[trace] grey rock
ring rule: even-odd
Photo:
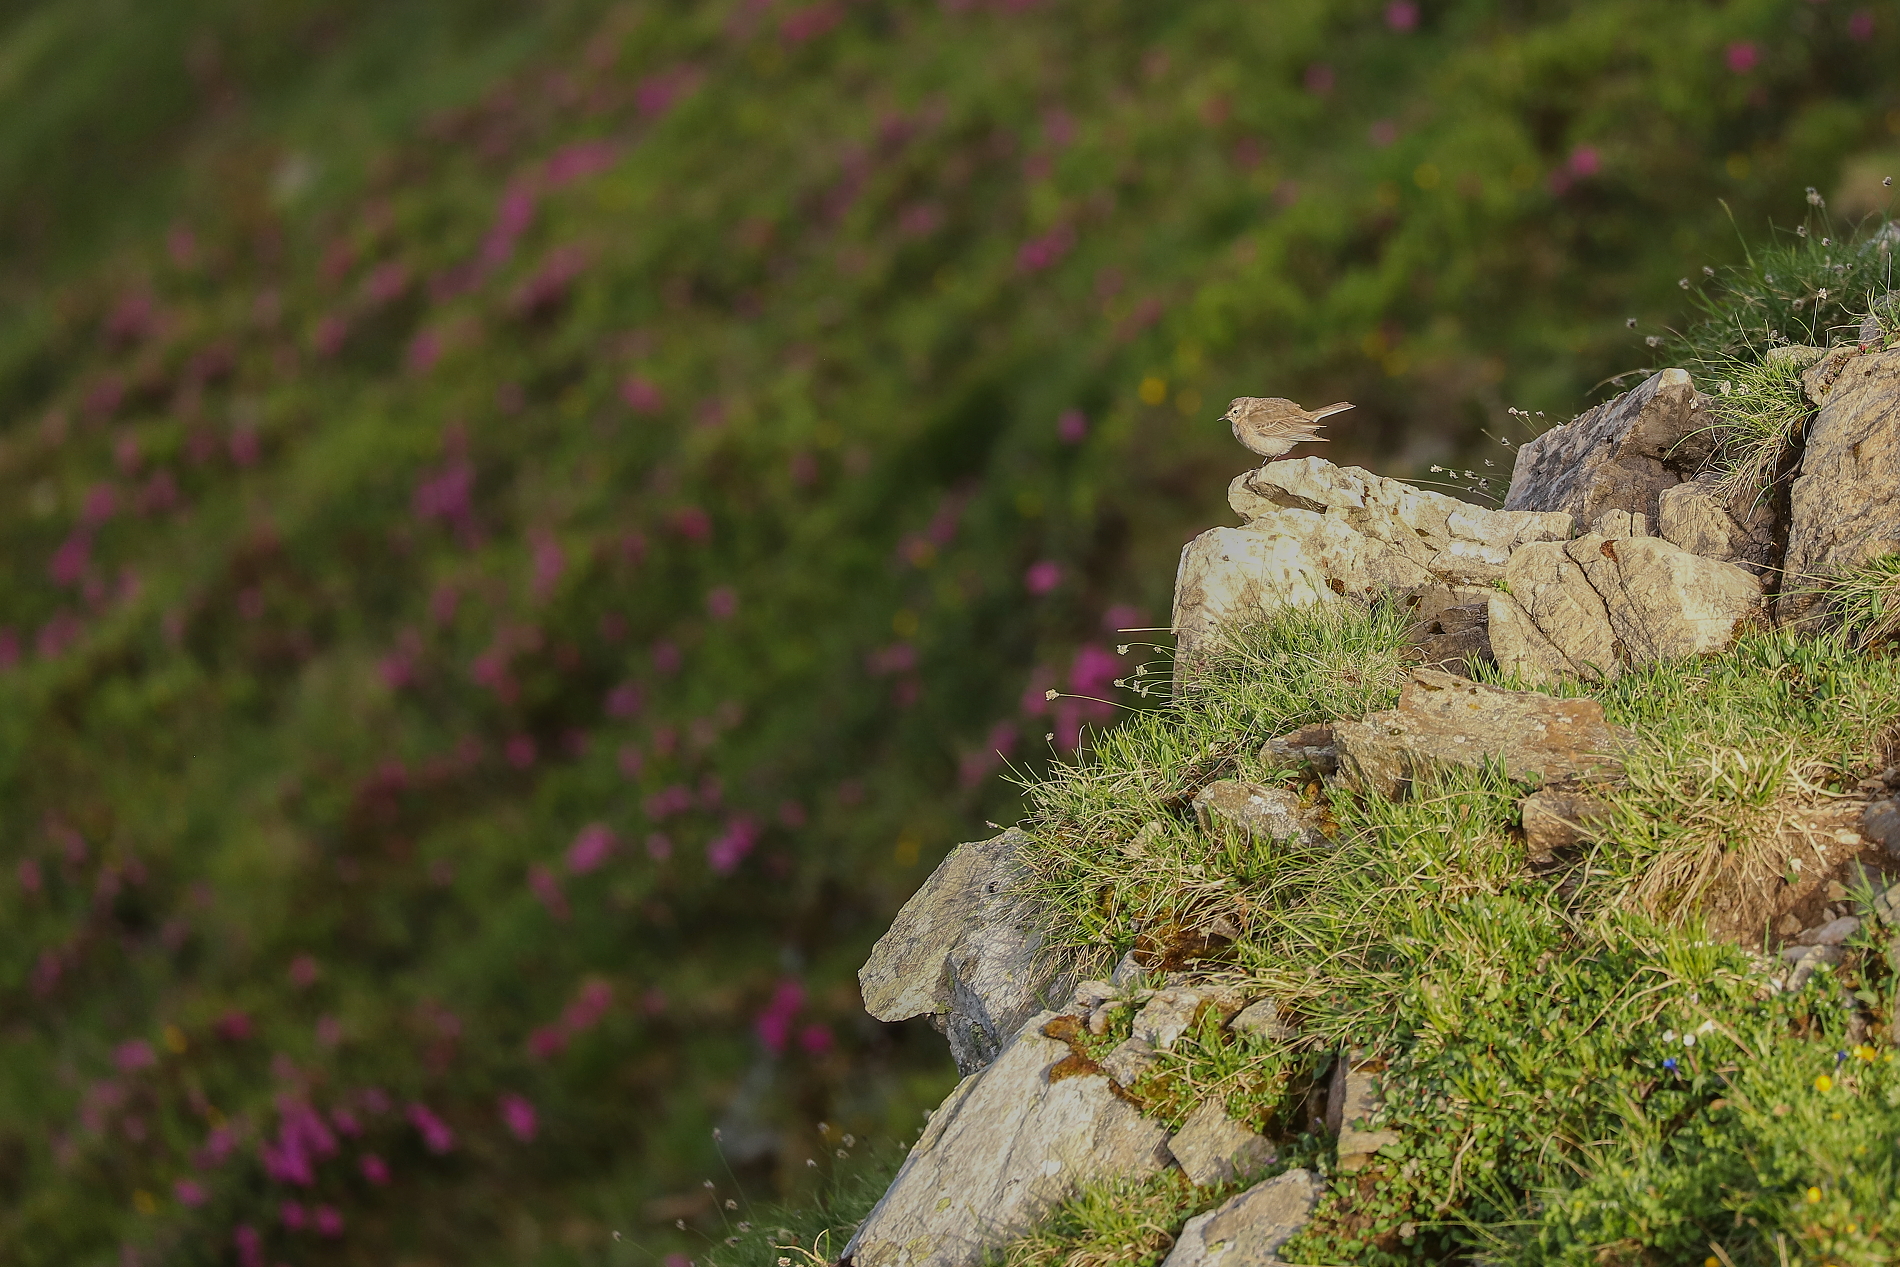
[[[1724,650],[1744,623],[1762,613],[1761,579],[1741,567],[1701,557],[1661,538],[1641,537],[1615,540],[1592,534],[1564,544],[1530,544],[1512,555],[1503,591],[1490,596],[1490,642],[1498,665],[1539,683],[1573,676],[1595,681],[1614,677],[1628,666]]]
[[[1520,804],[1522,826],[1532,859],[1546,859],[1556,852],[1597,838],[1596,831],[1608,817],[1609,807],[1601,798],[1579,790],[1548,787],[1527,795]]]
[[[1350,1173],[1362,1169],[1380,1149],[1397,1144],[1401,1137],[1394,1131],[1372,1128],[1371,1120],[1383,1105],[1377,1073],[1384,1068],[1384,1061],[1367,1059],[1361,1051],[1352,1050],[1335,1061],[1327,1102],[1326,1128],[1337,1136],[1337,1154],[1340,1171]]]
[[[1157,1050],[1167,1050],[1196,1023],[1204,1009],[1213,1009],[1225,1020],[1239,1010],[1240,998],[1235,991],[1215,986],[1196,987],[1177,985],[1158,989],[1145,1003],[1134,1019],[1132,1035]]]
[[[1284,787],[1260,784],[1239,780],[1222,780],[1205,786],[1195,797],[1191,805],[1204,831],[1213,831],[1220,823],[1238,827],[1257,840],[1295,840],[1308,845],[1325,844],[1327,837],[1314,825],[1312,812],[1301,805],[1298,794]]]
[[[1013,828],[988,840],[964,844],[951,853],[907,902],[858,974],[866,1010],[882,1021],[897,1021],[924,1014],[945,1032],[961,1073],[980,1069],[1045,1001],[1068,993],[1069,970],[1062,957],[1045,946],[1038,911],[1019,891],[1025,874],[1019,855],[1028,838]]]
[[[1267,741],[1259,755],[1261,762],[1270,769],[1298,770],[1309,767],[1321,776],[1331,776],[1337,768],[1337,755],[1331,725],[1311,725]]]
[[[1215,1209],[1188,1220],[1162,1267],[1282,1267],[1278,1251],[1305,1227],[1325,1187],[1318,1177],[1305,1169],[1293,1169],[1250,1188]]]
[[[1830,576],[1900,550],[1900,351],[1860,353],[1844,348],[1809,370],[1805,380],[1820,404],[1807,433],[1799,474],[1792,484],[1785,579],[1776,615],[1779,622],[1797,621],[1815,616],[1822,602],[1814,590]]]
[[[1271,1166],[1277,1158],[1275,1150],[1265,1138],[1228,1117],[1224,1104],[1211,1099],[1200,1105],[1168,1143],[1169,1150],[1190,1180],[1198,1186],[1229,1182],[1255,1174]]]
[[[1298,1035],[1298,1031],[1282,1014],[1277,1001],[1269,997],[1252,1002],[1235,1015],[1228,1023],[1228,1028],[1233,1032],[1251,1036],[1260,1036],[1276,1042],[1290,1041]]]
[[[1053,1012],[1033,1016],[990,1066],[964,1079],[934,1114],[891,1185],[844,1249],[843,1259],[859,1267],[975,1267],[987,1253],[1017,1239],[1054,1206],[1071,1197],[1086,1183],[1156,1174],[1167,1165],[1166,1130],[1115,1095],[1106,1078],[1093,1073],[1051,1078],[1057,1064],[1070,1054],[1067,1045],[1039,1032]]]
[[[1693,554],[1721,562],[1732,563],[1760,576],[1775,572],[1780,566],[1786,531],[1770,498],[1745,496],[1724,500],[1712,476],[1698,478],[1663,491],[1660,497],[1659,530],[1662,537]]]
[[[1594,525],[1605,512],[1618,509],[1657,522],[1659,495],[1701,466],[1715,450],[1707,397],[1697,392],[1687,371],[1666,368],[1637,387],[1520,446],[1504,507],[1506,511],[1568,512],[1584,525]]]
[[[1801,954],[1795,961],[1783,986],[1784,991],[1793,992],[1801,990],[1822,965],[1838,965],[1844,958],[1844,950],[1838,945],[1801,948]]]
[[[1875,897],[1873,905],[1875,913],[1883,923],[1893,925],[1900,922],[1900,884],[1894,884]]]
[[[1885,798],[1868,802],[1862,814],[1861,835],[1882,846],[1889,855],[1900,859],[1900,798]]]
[[[1769,349],[1761,358],[1764,364],[1790,366],[1798,370],[1804,369],[1828,355],[1829,348],[1808,345],[1788,344]]]
[[[1417,777],[1448,768],[1476,769],[1486,762],[1498,762],[1512,778],[1539,784],[1561,779],[1614,776],[1622,769],[1615,755],[1625,741],[1605,720],[1600,703],[1587,699],[1560,699],[1538,693],[1509,691],[1434,670],[1414,669],[1395,709],[1369,715],[1362,721],[1335,723],[1342,781],[1396,799]]]
[[[1806,930],[1795,939],[1798,947],[1833,946],[1842,945],[1860,929],[1860,920],[1852,916],[1843,916],[1820,926]]]
[[[1125,1088],[1133,1085],[1160,1062],[1160,1057],[1153,1045],[1144,1039],[1132,1036],[1116,1046],[1100,1062],[1102,1069],[1117,1084]]]

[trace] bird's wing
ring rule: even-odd
[[[1328,416],[1354,408],[1354,404],[1350,402],[1337,402],[1324,407],[1309,411],[1311,419],[1315,421]]]

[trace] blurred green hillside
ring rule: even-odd
[[[1176,4],[1010,0],[501,4],[49,0],[0,10],[0,982],[0,1263],[641,1263],[700,1252],[746,1214],[722,1203],[803,1191],[864,1142],[903,1138],[954,1077],[937,1037],[864,1019],[852,973],[890,915],[948,846],[1020,814],[1003,759],[1035,769],[1114,717],[1125,630],[1163,624],[1179,544],[1214,521],[1244,456],[1215,419],[1234,394],[1354,400],[1325,456],[1404,476],[1455,464],[1462,488],[1508,471],[1511,407],[1559,416],[1669,353],[1685,280],[1807,212],[1807,185],[1867,212],[1885,196],[1869,176],[1900,139],[1900,11],[1838,0]]]

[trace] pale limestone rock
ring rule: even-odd
[[[1472,603],[1438,608],[1430,619],[1415,621],[1406,632],[1407,641],[1415,649],[1416,663],[1467,676],[1477,666],[1493,663],[1488,630],[1488,595]]]
[[[1707,397],[1698,392],[1686,370],[1663,370],[1635,388],[1520,446],[1504,507],[1508,511],[1562,511],[1574,515],[1580,524],[1595,525],[1606,511],[1620,510],[1656,521],[1660,494],[1700,467],[1715,450]]]
[[[1589,699],[1559,699],[1538,693],[1508,691],[1435,670],[1414,669],[1395,709],[1368,715],[1363,721],[1335,723],[1341,780],[1395,799],[1422,775],[1448,768],[1476,769],[1487,762],[1499,763],[1510,777],[1539,784],[1569,778],[1613,775],[1621,771],[1615,754],[1626,740],[1606,722],[1600,703]]]
[[[1321,845],[1328,839],[1313,823],[1313,814],[1301,805],[1298,794],[1283,786],[1266,785],[1240,780],[1220,780],[1205,787],[1194,797],[1192,807],[1203,829],[1211,832],[1218,823],[1232,824],[1257,840],[1280,840],[1295,839],[1305,845]]]
[[[990,1066],[965,1078],[937,1110],[890,1187],[844,1249],[843,1260],[860,1267],[975,1267],[986,1254],[1023,1235],[1036,1221],[1087,1183],[1156,1174],[1168,1164],[1165,1129],[1116,1096],[1105,1077],[1090,1073],[1050,1080],[1052,1069],[1070,1053],[1067,1045],[1040,1033],[1053,1012],[1033,1016]]]
[[[1773,365],[1788,365],[1798,369],[1804,369],[1828,355],[1829,348],[1790,344],[1769,349],[1761,358],[1764,364]]]
[[[1565,544],[1533,544],[1514,553],[1502,590],[1489,598],[1490,643],[1498,664],[1532,681],[1551,681],[1568,675],[1595,681],[1616,676],[1625,666],[1720,651],[1731,642],[1739,626],[1762,611],[1761,579],[1741,567],[1697,556],[1659,537],[1632,537],[1616,541],[1593,533]]]
[[[1367,1060],[1362,1052],[1354,1050],[1336,1060],[1327,1102],[1326,1127],[1338,1137],[1336,1150],[1340,1171],[1350,1173],[1362,1169],[1376,1152],[1401,1141],[1395,1131],[1371,1128],[1371,1120],[1383,1105],[1377,1074],[1385,1068],[1383,1060]]]
[[[1278,1251],[1305,1227],[1325,1187],[1321,1180],[1309,1171],[1296,1168],[1254,1186],[1215,1209],[1188,1220],[1162,1267],[1282,1267]]]
[[[1693,554],[1716,561],[1736,564],[1759,576],[1779,568],[1783,531],[1771,499],[1744,496],[1727,502],[1717,493],[1713,478],[1699,478],[1666,490],[1660,497],[1659,535]]]
[[[1378,546],[1381,559],[1368,570],[1382,574],[1389,589],[1412,589],[1435,581],[1484,585],[1500,576],[1512,550],[1525,542],[1567,539],[1575,525],[1562,513],[1521,513],[1485,508],[1356,468],[1341,468],[1316,457],[1275,461],[1238,477],[1230,484],[1229,503],[1244,518],[1254,522],[1290,509],[1314,512],[1345,523]],[[1337,576],[1351,590],[1366,589],[1346,576]]]
[[[1880,556],[1900,552],[1900,351],[1859,353],[1843,348],[1809,371],[1807,380],[1821,404],[1808,430],[1799,473],[1791,488],[1786,573],[1776,617],[1783,622],[1814,615],[1820,601],[1811,591],[1832,573],[1864,564]]]
[[[1259,755],[1259,760],[1270,769],[1304,770],[1309,767],[1323,776],[1331,776],[1338,766],[1331,725],[1310,725],[1293,732],[1268,740]]]
[[[1204,1009],[1212,1009],[1224,1021],[1239,1010],[1244,998],[1236,991],[1228,987],[1169,985],[1150,993],[1134,1018],[1130,1036],[1101,1060],[1102,1067],[1120,1086],[1130,1087],[1159,1061],[1160,1053],[1171,1049],[1178,1040],[1199,1019]]]
[[[1169,1151],[1191,1181],[1198,1186],[1229,1182],[1258,1173],[1273,1164],[1278,1155],[1265,1138],[1231,1119],[1220,1101],[1208,1100],[1200,1105],[1168,1143]]]
[[[1261,617],[1281,608],[1339,604],[1348,601],[1327,585],[1329,568],[1357,576],[1363,569],[1360,557],[1369,553],[1362,538],[1342,523],[1300,511],[1295,516],[1261,521],[1244,529],[1216,528],[1203,533],[1184,547],[1177,573],[1171,622],[1177,645],[1177,672],[1216,642],[1221,625]]]
[[[945,1031],[961,1072],[968,1073],[985,1065],[1031,1013],[1068,990],[1062,959],[1045,947],[1036,911],[1019,892],[1025,873],[1018,856],[1028,838],[1014,828],[988,840],[961,845],[951,853],[907,902],[858,974],[866,1010],[882,1021],[896,1021],[925,1014]]]

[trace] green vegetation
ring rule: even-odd
[[[1298,1018],[1298,1039],[1237,1038],[1210,1020],[1131,1090],[1173,1123],[1210,1095],[1281,1143],[1283,1164],[1332,1165],[1324,1139],[1308,1134],[1298,1104],[1333,1052],[1350,1043],[1386,1059],[1384,1121],[1403,1138],[1359,1175],[1334,1175],[1313,1227],[1283,1253],[1291,1263],[1399,1263],[1472,1253],[1500,1263],[1699,1263],[1717,1253],[1738,1264],[1805,1263],[1887,1263],[1896,1188],[1887,1156],[1900,1120],[1900,1073],[1884,1033],[1896,1012],[1894,971],[1871,918],[1843,964],[1794,994],[1773,994],[1761,960],[1708,934],[1697,909],[1709,889],[1785,865],[1788,820],[1900,756],[1900,660],[1857,652],[1845,638],[1751,633],[1721,657],[1651,667],[1589,690],[1636,739],[1601,843],[1535,866],[1513,827],[1520,788],[1499,773],[1446,777],[1399,802],[1334,793],[1337,846],[1263,845],[1200,830],[1179,810],[1181,790],[1220,776],[1302,784],[1304,776],[1258,765],[1261,740],[1308,722],[1382,707],[1392,696],[1399,646],[1392,616],[1377,611],[1340,620],[1299,613],[1236,634],[1184,702],[1130,720],[1084,760],[1029,788],[1042,894],[1061,912],[1055,923],[1107,957],[1222,919],[1242,934],[1208,969],[1240,974]],[[1052,1237],[1095,1261],[1157,1262],[1182,1220],[1227,1195],[1154,1184],[1134,1225],[1099,1193],[1081,1198],[1013,1259],[1060,1262]],[[1127,866],[1129,844],[1144,819],[1167,825],[1142,834],[1141,866]],[[1341,709],[1344,680],[1358,707]]]
[[[0,14],[0,543],[0,1258],[25,1264],[647,1263],[718,1247],[747,1208],[827,1184],[839,1137],[902,1140],[953,1078],[936,1036],[865,1021],[852,974],[887,919],[949,843],[1016,814],[1002,758],[1035,772],[1114,716],[1115,687],[1123,629],[1159,623],[1179,541],[1220,515],[1220,487],[1240,462],[1216,406],[1243,392],[1357,401],[1327,455],[1401,475],[1447,459],[1481,472],[1505,404],[1556,412],[1640,358],[1682,300],[1671,279],[1736,252],[1719,197],[1750,227],[1800,211],[1799,191],[1895,144],[1900,30],[1842,1],[1742,0],[1721,6],[1278,0],[1272,6],[977,0],[279,3],[40,0]],[[1372,704],[1371,680],[1299,686],[1317,713]]]

